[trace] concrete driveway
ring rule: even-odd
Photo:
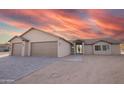
[[[29,84],[29,83],[34,84],[34,83],[36,84],[40,83],[41,84],[81,84],[79,83],[84,84],[115,84],[119,83],[124,84],[124,56],[114,56],[94,55],[72,55],[74,56],[69,56],[61,58],[58,59],[57,62],[53,63],[54,64],[49,65],[43,69],[38,70],[35,72],[21,79],[16,81],[15,83],[20,84],[20,83]]]
[[[17,80],[27,75],[28,75],[33,72],[39,69],[41,69],[50,64],[55,62],[56,58],[40,57],[19,57],[5,56],[1,55],[0,58],[0,83],[13,83],[13,81]]]
[[[85,83],[115,83],[124,83],[124,56],[110,56],[86,55],[72,55],[66,57],[58,58],[38,57],[16,57],[8,56],[0,57],[0,83],[27,83],[25,84],[32,83],[40,83],[44,84],[49,83],[47,84],[64,83],[72,83],[70,84],[80,83],[84,84]]]

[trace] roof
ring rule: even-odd
[[[67,40],[66,39],[56,35],[50,33],[36,28],[32,27],[27,31],[25,32],[19,37],[21,37],[30,31],[34,29],[35,30],[40,31],[44,33],[48,34],[61,39],[71,44],[73,44]]]
[[[106,42],[112,44],[119,44],[123,42],[120,40],[115,39],[111,38],[99,38],[97,39],[79,39],[74,41],[79,41],[79,40],[84,42],[86,44],[94,44],[101,41],[104,42]]]
[[[42,32],[53,36],[61,39],[71,44],[72,44],[72,43],[65,39],[59,36],[52,34],[48,32],[46,32],[42,30],[37,29],[37,28],[32,27],[29,29],[21,35],[20,36],[16,36],[9,40],[8,42],[9,42],[15,38],[19,38],[23,40],[24,41],[30,41],[26,39],[23,37],[23,36],[30,31],[33,30],[41,31]]]
[[[85,42],[87,44],[94,44],[100,41],[109,43],[114,44],[120,44],[121,42],[122,41],[111,38],[100,38],[98,39],[86,39]]]
[[[48,32],[41,30],[40,30],[36,28],[32,27],[29,29],[21,35],[20,36],[16,36],[9,40],[8,42],[9,42],[14,39],[17,38],[19,38],[24,41],[30,41],[26,39],[22,36],[24,35],[30,31],[34,29],[35,30],[40,31],[53,36],[61,39],[71,44],[76,41],[82,41],[86,43],[84,44],[94,44],[100,41],[109,43],[113,44],[117,44],[124,43],[124,42],[123,42],[120,40],[115,39],[111,38],[105,38],[91,39],[81,39],[73,40],[69,40],[69,41],[64,38],[54,34],[52,34]]]
[[[23,37],[17,36],[15,36],[8,41],[9,42],[11,42],[13,39],[18,38],[22,40],[23,41],[28,41],[26,42],[30,41],[28,40]]]

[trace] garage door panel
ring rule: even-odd
[[[53,57],[57,56],[57,42],[38,42],[36,43],[32,43],[31,46],[32,44],[31,49],[31,55],[34,56],[53,56]]]
[[[22,43],[15,43],[17,44],[13,44],[13,51],[12,55],[15,56],[21,56],[22,50]]]

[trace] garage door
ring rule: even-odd
[[[31,46],[31,55],[34,56],[46,56],[53,57],[57,57],[57,42],[56,41],[54,42],[42,42],[32,43]]]
[[[15,56],[21,56],[22,48],[22,43],[16,43],[18,44],[13,44],[13,50],[12,55]]]

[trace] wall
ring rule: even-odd
[[[58,39],[58,38],[48,34],[41,31],[36,30],[32,30],[22,36],[23,37],[31,42],[37,42],[50,41],[57,41]]]
[[[29,49],[28,44],[30,42],[24,42],[25,47],[24,48],[24,56],[28,56],[28,47]]]
[[[23,41],[19,38],[13,38],[15,39],[11,40],[11,42],[10,46],[11,44],[10,49],[9,55],[13,55],[12,54],[13,49],[12,51],[14,43],[22,43],[23,44],[22,49],[22,55],[20,56],[27,56],[27,51],[28,53],[27,47],[28,49],[27,42]]]
[[[112,49],[111,47],[112,51],[113,56],[115,54],[120,54],[120,45],[112,45]]]
[[[31,42],[39,42],[52,41],[58,41],[59,38],[43,32],[42,31],[38,31],[33,29],[34,30],[29,31],[29,32],[22,36],[23,37],[28,40],[31,41],[26,44],[26,49],[29,51],[26,51],[26,55],[30,56],[31,54]]]
[[[59,39],[58,44],[58,57],[63,57],[71,54],[71,47],[70,43],[67,42],[61,39]]]
[[[17,43],[22,42],[22,40],[18,38],[13,38],[15,39],[11,40],[11,43]]]
[[[91,45],[84,45],[84,54],[93,54],[93,46]]]

